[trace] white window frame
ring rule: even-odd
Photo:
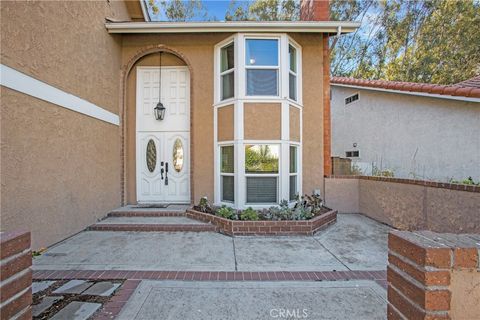
[[[290,148],[293,147],[295,148],[296,169],[296,172],[292,173],[291,171],[290,173],[290,162],[289,165],[289,171],[288,188],[289,194],[290,196],[290,179],[292,176],[296,176],[296,190],[298,196],[300,194],[299,181],[299,151],[300,149],[298,144],[290,144],[289,147],[289,163],[290,161]],[[288,201],[291,202],[295,201],[295,199],[291,200],[289,196]]]
[[[245,195],[244,200],[245,198],[245,206],[253,208],[257,206],[261,207],[274,205],[279,203],[282,199],[281,198],[281,192],[280,188],[281,182],[281,174],[280,176],[282,165],[282,153],[281,142],[277,140],[268,142],[266,141],[248,140],[250,141],[245,141],[243,145],[244,151],[247,145],[257,145],[261,146],[268,145],[273,145],[278,146],[279,155],[278,164],[278,173],[247,173],[245,169],[241,174],[245,177],[245,184],[244,188]],[[250,177],[262,177],[266,178],[271,177],[276,177],[277,179],[276,188],[277,200],[276,202],[258,203],[251,203],[247,201],[247,185],[246,180]],[[245,165],[245,156],[243,161]]]
[[[299,45],[291,39],[289,39],[288,46],[287,45],[288,63],[288,86],[287,99],[292,102],[297,103],[300,101],[300,93],[301,91],[299,87],[301,83],[301,81],[299,81],[299,77],[301,72],[301,56],[299,53],[301,49]],[[295,56],[296,72],[292,71],[290,68],[290,58],[289,49],[291,45],[295,50]],[[290,98],[290,85],[289,76],[291,75],[295,76],[295,99]]]
[[[281,36],[249,35],[245,35],[242,40],[243,44],[244,44],[243,48],[242,57],[244,66],[242,71],[244,79],[243,84],[243,88],[245,96],[251,99],[259,98],[260,99],[277,98],[281,97],[282,91],[281,85],[282,71],[281,55],[282,47],[282,42]],[[278,45],[277,50],[277,66],[252,66],[246,64],[246,44],[248,40],[276,40]],[[276,86],[277,90],[277,95],[247,95],[247,70],[277,70],[277,82]]]
[[[238,94],[238,77],[237,66],[238,54],[236,36],[232,36],[215,45],[214,64],[215,77],[214,86],[214,90],[215,98],[214,96],[215,103],[219,103],[224,104],[230,103],[235,100]],[[227,46],[232,43],[234,44],[234,68],[221,72],[221,49]],[[230,72],[234,72],[234,96],[230,98],[222,100],[222,89],[223,91],[222,82],[222,76]]]
[[[220,202],[223,204],[227,204],[232,205],[234,204],[236,200],[235,193],[235,181],[236,177],[235,173],[235,164],[234,162],[234,168],[233,173],[225,173],[221,171],[221,154],[222,156],[221,148],[224,147],[233,147],[234,158],[233,161],[235,162],[236,152],[235,147],[235,145],[231,142],[226,142],[221,144],[218,146],[219,164],[220,162],[219,171],[220,177],[219,184],[220,190],[219,194],[220,198]],[[230,176],[234,178],[234,199],[233,201],[227,200],[223,200],[223,181],[222,177],[225,176]]]

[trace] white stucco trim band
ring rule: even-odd
[[[88,116],[118,126],[120,121],[119,116],[83,99],[59,89],[5,65],[0,64],[0,84],[8,88],[59,106]]]
[[[407,91],[387,89],[374,87],[369,87],[353,85],[340,84],[332,83],[329,85],[334,86],[359,89],[366,90],[385,92],[392,93],[403,94],[433,98],[437,98],[444,99],[454,100],[470,102],[475,102],[480,103],[480,98],[474,98],[459,96],[444,95],[427,93],[421,92]]]

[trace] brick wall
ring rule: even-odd
[[[32,319],[31,312],[32,294],[31,290],[32,280],[32,272],[31,268],[32,262],[32,257],[30,247],[31,241],[29,232],[2,232],[0,235],[0,255],[1,259],[0,266],[0,319]]]
[[[330,11],[329,8],[329,0],[302,0],[301,3],[300,20],[305,20],[325,21],[329,20]]]
[[[388,319],[480,319],[480,278],[479,261],[480,235],[460,235],[436,233],[428,231],[411,232],[401,231],[393,231],[389,233],[388,245],[389,251],[387,272],[388,288]]]

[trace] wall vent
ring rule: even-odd
[[[358,100],[359,100],[359,94],[357,93],[353,95],[346,98],[345,99],[345,105],[350,104]]]

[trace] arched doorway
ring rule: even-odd
[[[148,203],[190,203],[192,191],[191,174],[191,139],[190,135],[191,121],[191,107],[190,103],[191,87],[191,74],[190,69],[186,61],[181,55],[170,49],[160,46],[143,50],[134,56],[124,70],[124,95],[122,115],[122,135],[123,185],[122,200],[123,204]],[[165,116],[163,120],[156,120],[153,110],[159,101],[159,86],[161,82],[161,100],[165,107]],[[159,67],[159,52],[162,52],[162,68]]]

